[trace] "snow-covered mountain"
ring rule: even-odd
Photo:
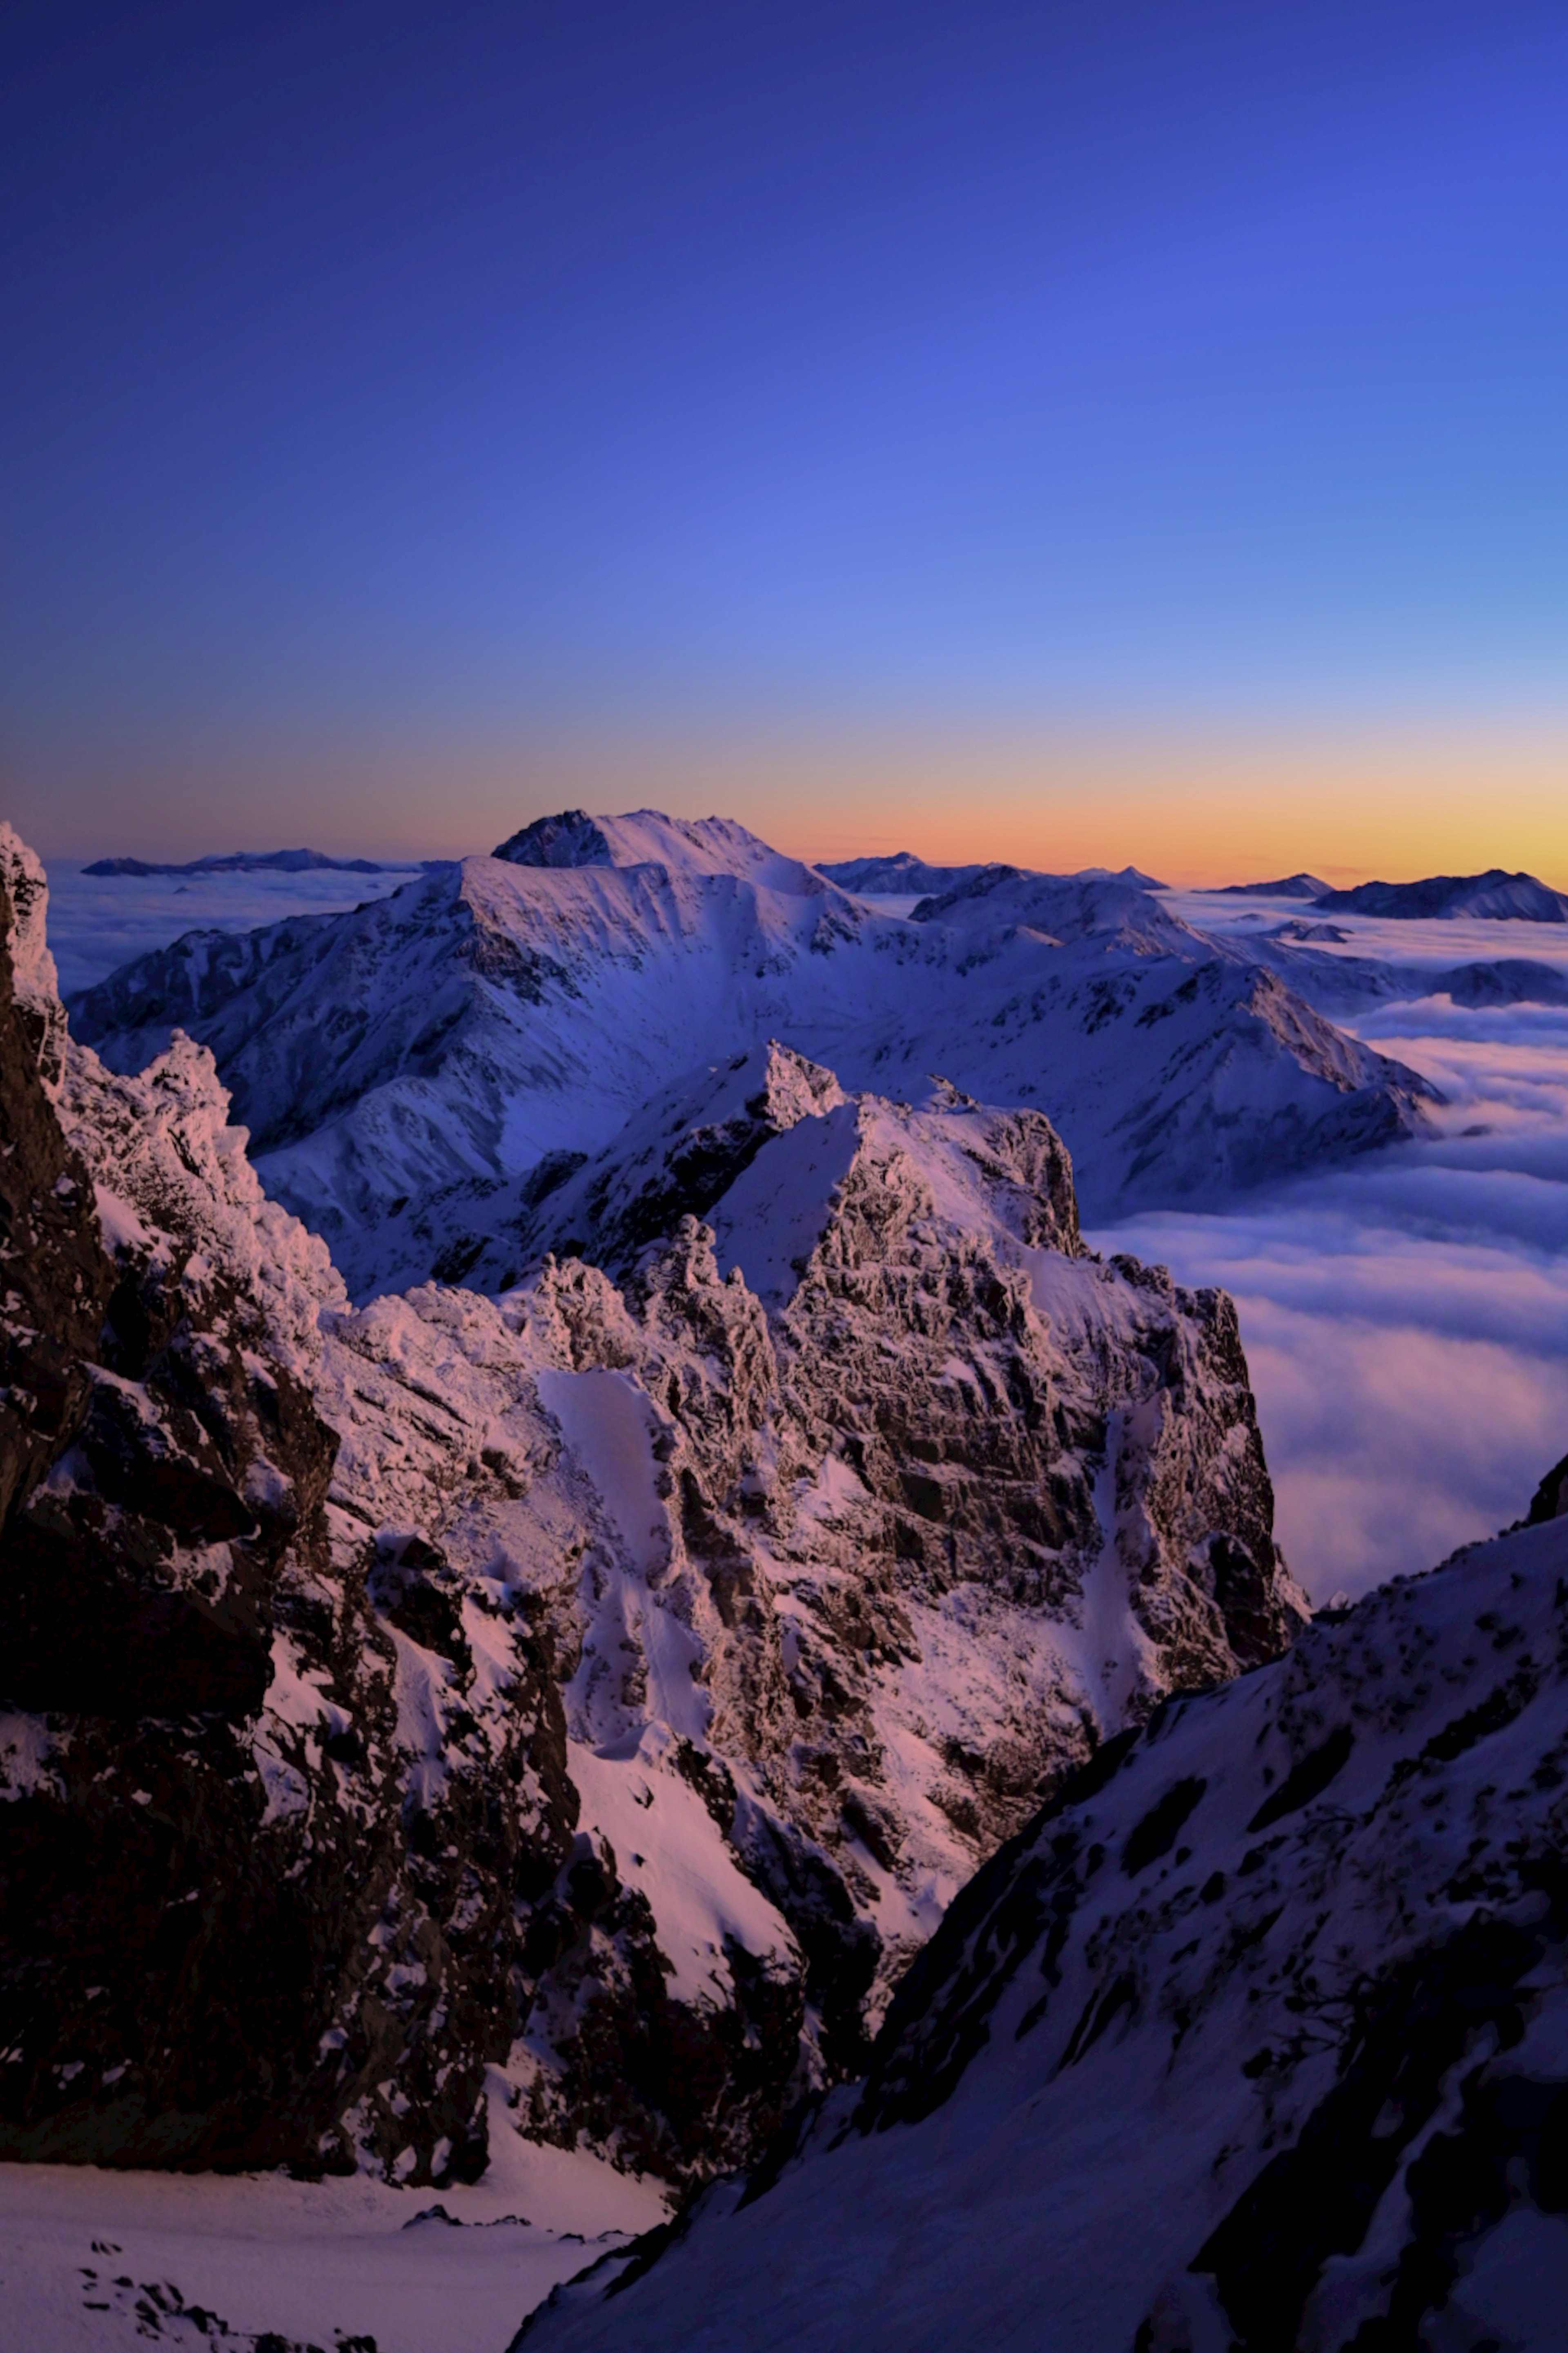
[[[526,1194],[555,1182],[563,1153],[603,1153],[658,1095],[773,1036],[835,1071],[843,1085],[919,1101],[937,1073],[981,1100],[1039,1104],[1077,1156],[1093,1215],[1226,1193],[1420,1131],[1428,1082],[1337,1030],[1251,952],[1182,923],[1135,873],[1055,877],[986,867],[900,914],[853,894],[723,819],[687,822],[644,812],[623,818],[543,818],[500,847],[343,916],[296,919],[241,938],[196,932],[72,1000],[77,1029],[119,1071],[137,1070],[181,1028],[212,1049],[271,1189],[329,1241],[356,1298],[412,1282],[474,1253],[493,1223],[474,1188]]]
[[[1319,901],[1330,893],[1331,885],[1304,871],[1300,871],[1290,876],[1260,882],[1212,887],[1212,895],[1223,897],[1238,896]]]
[[[866,2079],[805,2110],[757,2173],[711,2187],[680,2221],[561,2290],[521,2333],[528,2353],[658,2353],[733,2345],[752,2353],[923,2353],[950,2346],[1027,2346],[1040,2353],[1359,2353],[1392,2347],[1547,2352],[1563,2341],[1568,2248],[1568,1518],[1549,1515],[1561,1484],[1538,1497],[1534,1523],[1315,1627],[1287,1658],[1206,1696],[1176,1701],[1111,1744],[969,1883],[897,1992]]]
[[[860,896],[917,899],[944,891],[974,878],[985,871],[986,860],[959,865],[934,865],[908,851],[864,856],[846,860],[818,862],[817,870],[844,889]]]
[[[207,1050],[182,1035],[137,1075],[116,1074],[70,1036],[52,983],[37,861],[0,831],[1,1201],[11,1259],[0,1381],[0,2156],[142,2164],[374,2166],[394,2180],[472,2179],[503,2132],[559,2140],[677,2183],[746,2160],[795,2098],[859,2066],[893,1981],[958,1886],[1069,1771],[1163,1700],[1276,1656],[1304,1616],[1271,1537],[1272,1500],[1231,1303],[1082,1246],[1068,1154],[1041,1112],[987,1110],[948,1086],[918,1111],[770,1045],[675,1103],[677,1137],[612,1160],[576,1201],[614,1270],[552,1254],[499,1297],[434,1284],[353,1311],[324,1245],[262,1191]],[[711,903],[690,880],[708,871],[748,937],[778,904],[837,911],[828,885],[738,884],[730,847],[697,828],[687,894],[646,869],[476,867],[464,904],[542,874],[572,926]],[[326,965],[348,978],[368,932],[348,926]],[[447,922],[439,877],[404,907]]]
[[[1561,923],[1568,921],[1568,897],[1527,873],[1494,869],[1469,877],[1435,876],[1403,884],[1373,881],[1344,890],[1326,891],[1314,902],[1321,909],[1344,911],[1387,918],[1432,920],[1470,917]]]

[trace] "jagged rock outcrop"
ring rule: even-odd
[[[182,1035],[141,1075],[116,1075],[65,1035],[41,960],[42,874],[6,838],[21,1008],[6,1060],[5,1211],[34,1289],[9,1309],[16,1388],[42,1401],[3,1426],[10,1502],[0,1555],[0,1845],[5,1858],[0,2014],[0,2154],[126,2162],[378,2167],[400,2180],[472,2175],[498,2130],[578,2141],[680,2183],[744,2161],[801,2092],[858,2068],[890,1985],[959,1883],[1069,1770],[1173,1690],[1218,1681],[1288,1645],[1302,1609],[1272,1542],[1270,1493],[1230,1303],[1082,1247],[1068,1153],[1042,1113],[990,1111],[944,1085],[923,1109],[862,1094],[780,1047],[721,1075],[651,1162],[615,1161],[597,1207],[616,1270],[552,1255],[500,1297],[434,1284],[352,1310],[323,1246],[261,1191],[207,1052]]]
[[[1399,1580],[1308,1634],[1288,1658],[1208,1696],[1176,1700],[1112,1741],[966,1886],[897,1990],[866,2078],[806,2106],[752,2176],[713,2185],[679,2221],[560,2289],[519,2334],[529,2353],[668,2353],[701,2340],[795,2353],[900,2353],[910,2346],[1026,2342],[1052,2353],[1354,2353],[1447,2346],[1546,2353],[1561,2342],[1568,2236],[1568,1521],[1560,1514],[1471,1549],[1426,1577]]]
[[[1564,1456],[1542,1480],[1531,1501],[1527,1518],[1527,1525],[1536,1525],[1568,1514],[1568,1456]]]

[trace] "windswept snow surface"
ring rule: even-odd
[[[671,2244],[606,2304],[625,2259],[562,2291],[524,2333],[529,2353],[941,2353],[960,2345],[1042,2353],[1281,2353],[1388,2344],[1553,2353],[1568,2305],[1568,1519],[1510,1535],[1312,1630],[1289,1657],[1207,1696],[1178,1702],[1121,1743],[970,1883],[897,1996],[865,2086],[836,2091],[752,2182],[715,2185]]]
[[[515,2327],[520,2300],[531,2306],[596,2254],[664,2218],[660,2193],[586,2156],[522,2144],[509,2133],[480,2187],[404,2191],[362,2176],[306,2184],[278,2175],[174,2175],[77,2167],[0,2165],[0,2341],[13,2353],[139,2353],[149,2341],[187,2353],[255,2353],[258,2337],[272,2337],[267,2353],[373,2339],[378,2353],[497,2353]]]

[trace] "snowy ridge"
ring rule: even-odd
[[[852,893],[721,818],[688,822],[645,811],[612,819],[571,812],[531,825],[490,859],[472,858],[345,916],[286,922],[241,939],[194,934],[72,1000],[78,1030],[118,1069],[138,1069],[179,1025],[211,1047],[272,1189],[328,1240],[355,1296],[406,1285],[447,1266],[489,1221],[472,1208],[494,1187],[504,1213],[553,1180],[563,1153],[599,1154],[647,1105],[694,1071],[774,1038],[836,1071],[844,1086],[921,1096],[935,1069],[982,1100],[1040,1103],[1086,1168],[1093,1213],[1236,1189],[1419,1132],[1432,1089],[1412,1072],[1336,1032],[1237,940],[1216,941],[1173,915],[1137,872],[1054,877],[986,867],[901,914]]]
[[[1179,1701],[1114,1744],[968,1886],[896,1996],[864,2087],[845,2086],[804,2117],[758,2176],[710,2189],[681,2226],[560,2290],[521,2334],[532,2348],[642,2353],[743,2343],[752,2352],[1025,2343],[1056,2353],[1210,2353],[1255,2348],[1556,2344],[1568,2272],[1568,1520],[1555,1517],[1375,1594],[1339,1623],[1316,1627],[1288,1658],[1206,1697]]]

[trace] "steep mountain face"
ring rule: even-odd
[[[778,1048],[717,1079],[699,1109],[715,1149],[654,1172],[663,1233],[639,1245],[648,1173],[619,1163],[599,1203],[620,1272],[554,1257],[499,1298],[433,1285],[352,1312],[323,1246],[261,1192],[206,1051],[181,1037],[139,1077],[117,1076],[66,1035],[42,949],[42,873],[9,834],[0,838],[11,954],[3,1208],[29,1289],[10,1293],[0,1569],[1,2155],[137,2163],[375,2165],[398,2180],[472,2177],[498,2131],[577,2141],[679,2183],[746,2160],[798,2094],[858,2067],[890,1984],[956,1887],[1071,1768],[1173,1691],[1222,1679],[1288,1645],[1303,1613],[1272,1543],[1270,1494],[1230,1303],[1082,1249],[1068,1154],[1041,1113],[990,1112],[946,1088],[923,1110],[861,1094]]]
[[[181,1027],[210,1047],[254,1141],[267,1184],[329,1241],[356,1298],[447,1270],[492,1220],[471,1210],[479,1188],[496,1188],[518,1219],[560,1179],[562,1155],[603,1153],[656,1097],[771,1036],[833,1069],[845,1086],[921,1097],[937,1072],[980,1099],[1041,1103],[1087,1170],[1094,1215],[1229,1191],[1420,1131],[1428,1083],[1337,1031],[1262,963],[1174,919],[1136,873],[1053,878],[998,866],[970,871],[902,916],[860,898],[724,820],[675,821],[648,811],[613,819],[570,812],[524,828],[490,859],[471,859],[349,915],[283,923],[241,939],[195,933],[73,1000],[77,1030],[119,1071],[136,1070]]]
[[[1246,2353],[1500,2347],[1538,2353],[1561,2343],[1568,2232],[1568,1524],[1559,1514],[1378,1592],[1273,1664],[1208,1696],[1175,1701],[1100,1753],[966,1887],[895,1995],[866,2081],[815,2104],[751,2179],[715,2184],[677,2226],[560,2290],[521,2334],[531,2353],[667,2353],[694,2344],[827,2349],[1022,2343],[1074,2353]]]

